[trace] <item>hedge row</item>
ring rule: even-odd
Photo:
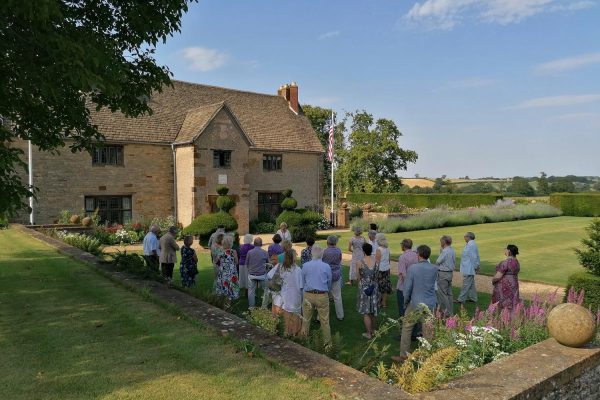
[[[565,293],[568,293],[571,288],[578,292],[582,289],[584,289],[584,305],[592,308],[590,309],[594,312],[600,308],[600,277],[587,272],[579,272],[574,274],[569,277]]]
[[[550,204],[562,210],[564,215],[594,217],[600,216],[600,193],[558,193],[550,195]]]
[[[352,203],[357,203],[361,204],[370,203],[384,204],[387,201],[398,201],[410,208],[433,208],[444,205],[456,208],[462,208],[493,204],[498,200],[504,197],[496,194],[415,194],[393,193],[351,193],[347,195],[347,200]]]

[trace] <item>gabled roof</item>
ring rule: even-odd
[[[188,144],[194,142],[199,136],[208,126],[218,113],[223,109],[227,111],[231,116],[236,124],[239,126],[249,145],[252,147],[253,143],[241,127],[239,123],[225,102],[218,103],[200,107],[190,110],[185,117],[184,121],[174,142],[174,144]]]
[[[232,115],[248,138],[252,147],[261,149],[303,151],[323,153],[323,148],[309,121],[305,116],[295,114],[289,107],[287,102],[283,97],[178,81],[173,81],[173,88],[165,87],[162,93],[154,93],[149,103],[153,111],[153,115],[147,115],[136,118],[128,118],[120,113],[113,113],[106,108],[98,112],[92,111],[92,123],[96,124],[108,141],[143,143],[162,143],[166,144],[188,142],[202,131],[220,110],[225,107]]]

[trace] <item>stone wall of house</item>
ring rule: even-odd
[[[298,202],[298,208],[316,206],[320,204],[322,195],[322,155],[313,153],[289,152],[278,152],[251,150],[249,158],[249,166],[252,172],[250,176],[250,186],[252,190],[250,197],[250,220],[258,217],[258,192],[280,192],[288,188],[293,189],[293,196]],[[282,154],[282,171],[263,171],[263,154],[276,154]]]
[[[223,108],[214,118],[198,138],[195,143],[194,164],[194,216],[210,212],[210,204],[209,197],[217,197],[216,188],[223,184],[229,187],[229,194],[235,197],[236,205],[231,212],[238,222],[238,229],[240,233],[246,233],[249,228],[248,200],[249,196],[249,176],[248,155],[249,143],[244,133],[235,122],[231,114]],[[215,150],[231,150],[231,165],[227,168],[213,167],[213,154]],[[186,224],[182,219],[181,221],[185,226]]]
[[[60,155],[53,155],[47,152],[33,151],[33,165],[34,185],[39,189],[35,206],[35,223],[40,224],[54,223],[62,209],[77,213],[84,209],[84,196],[132,195],[132,203],[133,221],[143,218],[164,217],[173,214],[173,167],[171,146],[142,144],[125,144],[124,149],[124,165],[120,166],[107,165],[103,166],[93,165],[90,154],[86,152],[71,153],[67,148],[63,148]],[[23,149],[26,157],[27,153],[27,141],[17,141],[14,146]],[[28,223],[29,219],[27,213],[16,217],[15,222]],[[25,172],[22,176],[23,183],[28,181]]]

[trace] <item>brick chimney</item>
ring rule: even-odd
[[[282,85],[278,90],[278,95],[286,99],[290,108],[297,114],[299,113],[298,90],[298,86],[296,82],[291,82],[293,83]]]

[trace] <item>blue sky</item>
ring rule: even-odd
[[[181,32],[157,49],[158,62],[169,66],[176,79],[273,94],[282,83],[298,82],[300,103],[332,107],[339,112],[365,109],[376,116],[394,120],[403,134],[400,146],[418,151],[419,159],[401,176],[491,176],[538,175],[541,170],[551,175],[600,175],[600,0],[526,0],[310,1],[236,1],[199,0],[184,17]]]

